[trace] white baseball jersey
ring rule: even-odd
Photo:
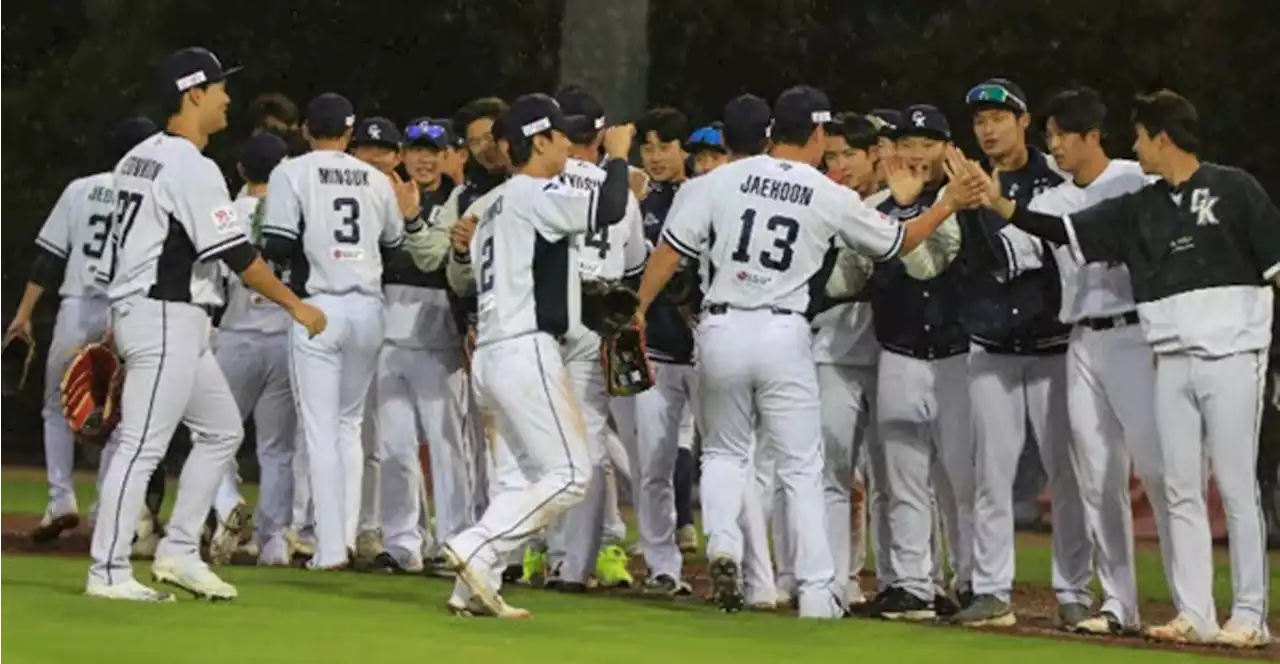
[[[187,139],[161,132],[137,144],[116,166],[113,175],[116,203],[112,235],[114,250],[108,296],[114,301],[139,294],[153,299],[219,306],[223,300],[219,266],[215,260],[223,251],[250,242],[231,202],[225,179],[216,164]]]
[[[110,171],[74,180],[63,191],[36,238],[36,245],[67,262],[65,272],[58,292],[63,297],[73,297],[101,295],[109,270],[111,256],[109,243],[116,202],[113,189],[113,175]]]
[[[220,323],[220,329],[268,334],[283,333],[289,329],[292,319],[284,309],[248,287],[236,275],[231,275],[228,280],[227,291],[227,306]],[[247,225],[251,239],[258,241],[261,230],[253,227],[257,210],[263,199],[243,193],[233,204],[239,217]],[[287,277],[282,276],[277,269],[277,275],[287,282]]]
[[[403,241],[403,220],[390,180],[380,171],[348,154],[330,150],[319,150],[290,160],[274,169],[269,179],[263,233],[301,242],[304,261],[296,260],[290,267],[294,289],[311,296],[318,293],[337,294],[355,292],[381,297],[382,264],[380,246],[395,247]]]
[[[470,247],[477,288],[477,346],[540,331],[555,335],[566,335],[572,327],[581,327],[580,279],[575,235],[592,231],[597,198],[595,190],[576,190],[557,181],[517,174],[495,190],[491,203],[480,216]]]
[[[856,192],[835,183],[810,165],[759,155],[732,162],[686,183],[677,194],[661,235],[677,252],[697,259],[705,242],[710,275],[705,300],[708,304],[723,304],[739,309],[777,308],[802,313],[809,308],[811,289],[824,287],[826,276],[818,274],[836,236],[852,248],[880,262],[895,257],[903,243],[904,227],[863,204]],[[816,276],[822,277],[822,284],[809,283]]]
[[[598,228],[588,234],[578,236],[576,241],[579,251],[579,268],[582,280],[613,279],[636,275],[643,271],[648,252],[644,237],[643,222],[638,202],[629,192],[625,216],[618,224]],[[597,192],[605,180],[606,172],[598,165],[574,158],[569,158],[559,180],[575,189],[590,192]]]

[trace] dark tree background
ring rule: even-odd
[[[1280,197],[1279,145],[1272,139],[1272,85],[1280,81],[1280,61],[1270,46],[1280,41],[1280,12],[1257,10],[1271,3],[1237,0],[754,0],[313,0],[301,3],[254,0],[48,0],[11,5],[3,18],[3,52],[3,285],[3,318],[11,316],[29,269],[31,240],[67,180],[108,167],[99,151],[103,134],[117,119],[139,112],[155,114],[147,99],[157,58],[178,47],[199,44],[248,69],[232,81],[232,130],[215,137],[209,153],[227,167],[235,145],[244,135],[243,106],[260,91],[281,90],[299,102],[330,89],[348,95],[362,115],[384,114],[400,122],[421,114],[447,115],[467,99],[486,94],[505,96],[552,90],[561,83],[586,82],[600,93],[614,118],[634,118],[647,103],[674,103],[700,122],[713,120],[728,97],[747,90],[770,99],[788,85],[805,82],[825,87],[840,110],[934,102],[948,112],[961,145],[973,146],[961,102],[967,88],[986,77],[1007,76],[1019,82],[1036,102],[1063,85],[1087,83],[1101,90],[1112,107],[1112,154],[1129,155],[1128,101],[1134,93],[1166,85],[1186,94],[1202,111],[1206,159],[1242,166],[1256,174],[1275,197]],[[21,402],[4,405],[5,431],[38,414],[38,385]],[[37,333],[47,341],[55,308],[44,304],[37,317]]]

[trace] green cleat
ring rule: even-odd
[[[540,586],[545,583],[547,575],[547,555],[546,551],[540,551],[531,546],[525,548],[523,560],[523,571],[518,583],[525,585]]]
[[[601,587],[612,588],[622,587],[629,588],[634,585],[634,580],[628,569],[628,554],[620,545],[610,545],[601,549],[596,562],[596,577]]]

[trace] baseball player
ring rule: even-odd
[[[241,415],[253,415],[257,440],[256,450],[261,474],[259,500],[253,521],[259,549],[257,562],[264,565],[289,565],[292,554],[283,533],[290,524],[293,490],[293,458],[296,418],[289,377],[288,334],[290,320],[285,310],[245,287],[234,278],[227,285],[227,303],[214,344],[214,353]],[[243,146],[237,167],[247,189],[233,204],[239,219],[245,220],[251,243],[261,245],[262,205],[270,173],[285,156],[288,146],[271,131],[252,135]],[[220,524],[210,544],[209,557],[214,564],[228,563],[249,523],[249,510],[237,491],[234,463],[227,471],[216,507]],[[278,277],[284,272],[276,268]]]
[[[1242,170],[1199,161],[1197,111],[1185,98],[1164,89],[1134,100],[1135,150],[1144,173],[1160,176],[1160,181],[1062,217],[1037,212],[1003,199],[991,202],[999,214],[1030,234],[1069,248],[1078,262],[1123,263],[1127,268],[1144,335],[1155,353],[1155,414],[1168,503],[1171,574],[1178,614],[1170,623],[1147,628],[1147,637],[1170,642],[1212,642],[1243,648],[1263,647],[1270,639],[1267,621],[1268,581],[1264,529],[1255,468],[1262,394],[1273,311],[1273,288],[1280,280],[1280,213],[1256,180]],[[1219,626],[1212,594],[1213,560],[1205,497],[1203,458],[1206,450],[1227,512],[1232,570],[1233,606],[1227,624]]]
[[[270,176],[263,227],[268,255],[289,267],[292,288],[333,320],[327,334],[311,337],[294,327],[290,349],[293,385],[309,464],[316,524],[316,551],[308,566],[325,570],[346,567],[356,542],[361,493],[362,459],[361,425],[383,335],[380,247],[397,247],[403,238],[403,219],[416,215],[415,201],[401,201],[396,190],[406,186],[345,152],[353,133],[356,115],[350,102],[339,94],[325,93],[308,103],[304,129],[312,145],[312,151],[280,165]]]
[[[605,587],[630,586],[634,582],[627,568],[627,552],[616,542],[604,543],[602,539],[606,512],[617,508],[607,502],[607,465],[618,465],[607,458],[609,402],[602,365],[600,335],[585,327],[575,327],[562,344],[563,360],[586,419],[590,478],[583,501],[566,511],[562,520],[548,532],[549,586],[565,592],[584,592],[593,568],[597,580]],[[641,273],[647,253],[639,205],[629,190],[624,220],[613,226],[598,226],[590,233],[573,237],[577,245],[579,275],[584,282],[635,277]],[[591,196],[604,182],[605,172],[597,163],[606,120],[603,105],[586,91],[573,85],[557,94],[557,101],[569,124],[566,134],[570,142],[569,155],[560,178],[561,183]]]
[[[180,420],[190,428],[194,445],[184,467],[168,528],[152,567],[152,577],[208,598],[231,599],[237,590],[214,574],[199,556],[200,534],[218,486],[242,439],[240,414],[209,346],[211,326],[208,310],[223,303],[212,260],[220,260],[253,289],[281,305],[311,334],[325,330],[325,314],[295,297],[256,254],[230,200],[226,184],[215,163],[200,154],[210,135],[225,128],[228,99],[224,79],[229,73],[212,53],[202,48],[186,48],[165,58],[159,67],[160,97],[169,112],[166,131],[141,142],[119,162],[112,177],[117,204],[112,232],[114,248],[108,293],[112,302],[113,338],[126,367],[117,452],[103,481],[86,594],[103,598],[142,601],[165,601],[173,598],[134,581],[127,554],[146,485]]]
[[[29,535],[37,544],[56,540],[62,532],[75,529],[80,521],[72,476],[74,465],[74,441],[62,409],[60,385],[68,364],[84,344],[100,340],[109,326],[109,300],[95,278],[107,271],[108,247],[115,201],[110,170],[74,180],[65,188],[36,237],[36,258],[32,267],[31,276],[7,333],[33,339],[31,315],[45,292],[56,288],[61,299],[46,363],[45,392],[42,413],[49,500],[40,523]],[[145,138],[159,131],[149,118],[137,117],[122,121],[113,128],[109,142],[109,158],[116,161]],[[114,452],[115,444],[108,444],[99,467],[105,467],[109,449]]]
[[[628,172],[625,157],[632,136],[629,126],[608,129],[603,145],[611,158],[604,167],[606,178],[597,191],[585,192],[566,187],[555,179],[564,170],[569,144],[565,132],[571,129],[556,101],[542,94],[519,97],[499,120],[496,132],[517,173],[502,188],[476,225],[468,253],[476,262],[478,312],[476,348],[473,355],[473,374],[483,405],[493,411],[496,427],[531,483],[518,492],[497,494],[477,524],[446,542],[442,551],[460,579],[447,605],[456,612],[483,612],[506,618],[528,617],[528,612],[508,606],[500,595],[500,575],[508,559],[532,535],[582,499],[590,478],[587,434],[581,406],[571,384],[556,337],[574,338],[575,328],[581,327],[579,267],[574,237],[623,220],[628,198]]]
[[[700,128],[694,131],[685,142],[684,149],[692,160],[693,169],[689,169],[695,177],[711,171],[727,162],[729,156],[722,137],[723,127],[722,122],[715,122],[708,126]]]
[[[964,317],[973,341],[970,356],[970,392],[976,451],[973,603],[953,617],[955,623],[970,626],[1011,626],[1017,622],[1010,603],[1014,574],[1014,490],[1020,455],[1031,433],[1039,447],[1052,498],[1053,581],[1062,625],[1073,625],[1089,617],[1090,596],[1087,586],[1092,575],[1090,549],[1079,490],[1070,458],[1070,430],[1067,414],[1065,349],[1071,329],[1056,319],[1061,286],[1050,254],[1045,266],[1008,278],[1008,267],[1015,259],[997,231],[1008,224],[986,210],[964,212],[958,217],[968,239],[961,247],[971,265]],[[971,89],[965,98],[981,148],[990,159],[1007,196],[1023,202],[1064,180],[1049,158],[1025,143],[1030,120],[1025,92],[1007,79],[992,79]]]
[[[675,271],[682,255],[697,260],[705,243],[710,276],[704,316],[698,327],[699,419],[704,432],[702,494],[714,596],[723,610],[738,611],[743,603],[740,574],[743,545],[739,521],[747,484],[755,417],[759,417],[763,440],[777,455],[777,480],[783,484],[796,551],[795,565],[801,617],[840,617],[844,611],[823,524],[820,406],[805,312],[810,308],[809,281],[825,284],[834,257],[832,241],[836,238],[882,261],[918,246],[952,211],[954,203],[948,196],[918,219],[898,226],[861,204],[857,194],[832,182],[813,167],[821,161],[825,140],[824,124],[832,120],[827,96],[815,88],[797,87],[785,91],[775,104],[771,154],[741,159],[689,183],[663,231],[661,244],[649,260],[641,287],[639,320]]]

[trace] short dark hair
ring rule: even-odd
[[[1162,89],[1149,94],[1140,94],[1135,97],[1132,118],[1133,124],[1142,126],[1151,137],[1165,132],[1177,147],[1189,153],[1196,154],[1199,147],[1199,122],[1197,110],[1190,101],[1169,89]]]
[[[740,135],[740,128],[730,126],[722,128],[722,139],[725,147],[731,154],[742,156],[752,156],[764,153],[768,146],[769,138],[766,134]]]
[[[684,113],[674,107],[666,106],[660,106],[649,109],[637,123],[637,134],[640,141],[645,141],[649,132],[654,132],[660,141],[665,143],[673,141],[682,142],[690,133],[688,120]]]
[[[844,138],[851,149],[868,150],[877,145],[880,133],[874,124],[862,114],[851,112],[841,112],[836,115],[831,123],[827,124],[827,132],[829,136],[838,136]]]
[[[458,110],[453,119],[453,126],[461,135],[465,136],[469,126],[478,119],[487,118],[496,122],[501,115],[508,109],[508,105],[503,99],[496,97],[481,97],[473,100],[464,105]]]
[[[287,126],[296,126],[299,121],[299,111],[297,105],[281,92],[268,92],[260,95],[253,99],[248,110],[252,128],[266,128],[266,119],[271,118],[277,119]]]
[[[1083,135],[1096,130],[1105,137],[1105,123],[1107,108],[1100,93],[1088,86],[1063,90],[1055,94],[1046,102],[1042,116],[1046,123],[1052,118],[1062,132]]]
[[[306,124],[309,135],[312,139],[323,140],[334,140],[342,138],[349,128],[317,130],[308,123]]]
[[[213,83],[204,83],[192,87],[184,91],[175,91],[170,94],[163,94],[160,99],[161,111],[161,117],[165,118],[169,118],[181,112],[182,106],[182,102],[187,93],[197,89],[205,90]]]

